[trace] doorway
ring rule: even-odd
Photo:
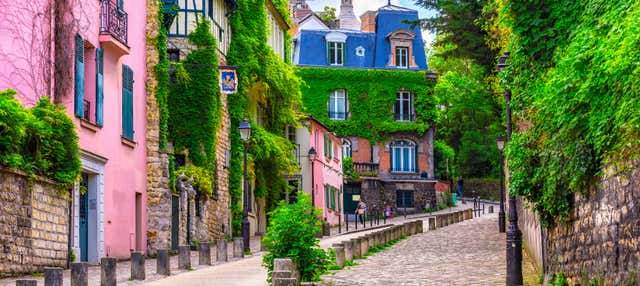
[[[78,214],[78,225],[80,256],[80,261],[93,263],[97,263],[99,258],[98,249],[98,191],[97,176],[98,175],[86,172],[82,172],[81,179],[78,190],[78,205],[79,209]]]
[[[343,205],[345,217],[348,221],[355,221],[355,216],[354,214],[361,196],[361,184],[357,183],[350,183],[344,185],[343,194]]]

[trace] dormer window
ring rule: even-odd
[[[395,64],[397,67],[404,68],[408,68],[409,64],[408,57],[409,48],[407,47],[405,47],[399,46],[395,48]]]
[[[340,42],[328,42],[328,52],[329,64],[331,65],[340,66],[344,65],[344,43]]]

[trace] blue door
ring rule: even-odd
[[[82,172],[82,180],[80,184],[79,214],[79,228],[80,250],[81,251],[80,258],[81,261],[88,261],[88,174]]]

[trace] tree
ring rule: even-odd
[[[421,19],[412,23],[415,25],[420,25],[424,28],[440,34],[433,45],[441,47],[453,44],[455,48],[442,50],[442,56],[446,57],[451,56],[469,59],[486,66],[493,65],[498,51],[489,47],[486,41],[487,33],[483,28],[484,24],[483,8],[486,0],[416,0],[416,4],[438,12],[437,16],[430,18]]]
[[[336,8],[334,7],[325,6],[322,11],[317,13],[321,20],[330,27],[335,29],[338,25],[338,19],[336,15]]]

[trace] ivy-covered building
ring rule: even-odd
[[[393,5],[386,5],[375,11],[369,11],[360,16],[360,26],[354,25],[353,5],[351,0],[341,0],[340,29],[327,29],[309,25],[300,26],[294,41],[293,61],[298,67],[297,74],[307,83],[302,87],[304,109],[338,135],[344,137],[342,149],[344,156],[352,157],[355,172],[343,189],[344,209],[345,213],[353,213],[358,199],[362,198],[373,212],[381,211],[387,204],[399,211],[417,211],[436,205],[433,144],[434,137],[435,101],[431,93],[435,83],[433,75],[428,70],[421,30],[403,22],[419,19],[417,11]]]

